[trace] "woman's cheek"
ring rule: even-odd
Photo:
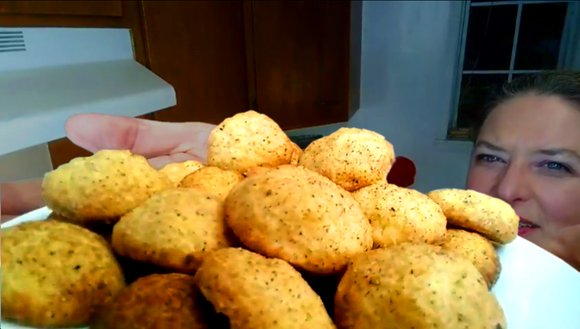
[[[560,228],[575,225],[580,225],[580,185],[576,186],[564,187],[561,186],[553,187],[545,187],[540,189],[540,195],[538,195],[540,205],[546,217],[549,222],[543,224],[556,228]]]
[[[495,175],[491,172],[483,168],[479,168],[476,166],[471,166],[468,176],[466,188],[488,195],[493,196],[493,187],[495,184]]]

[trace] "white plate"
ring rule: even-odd
[[[500,277],[493,290],[505,312],[509,329],[573,329],[580,328],[580,273],[558,258],[524,239],[518,237],[514,242],[498,250],[502,266],[502,271]],[[17,218],[0,226],[4,228],[26,222],[46,219],[51,212],[46,208],[41,208]],[[24,327],[2,322],[1,326],[5,329],[20,329]]]

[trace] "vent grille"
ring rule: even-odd
[[[0,31],[0,53],[9,52],[17,52],[26,51],[24,36],[22,31]]]

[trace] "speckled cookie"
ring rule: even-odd
[[[395,160],[394,148],[382,135],[365,129],[349,128],[343,127],[330,135],[314,141],[305,149],[298,162],[299,165],[323,175],[348,191],[354,191],[360,188],[385,180]]]
[[[103,307],[91,325],[90,329],[127,329],[131,328],[148,329],[210,329],[210,324],[203,312],[203,298],[195,283],[193,276],[182,274],[173,273],[171,274],[154,274],[140,278],[125,288]]]
[[[199,265],[203,256],[208,252],[229,246],[227,228],[225,224],[223,203],[217,196],[195,189],[177,188],[164,191],[154,196],[149,200],[121,218],[119,222],[113,227],[112,244],[115,251],[120,255],[140,262],[152,264],[176,272],[193,274]]]
[[[285,261],[278,259],[269,259],[258,254],[240,248],[227,248],[208,254],[195,276],[196,283],[207,300],[211,301],[217,313],[222,313],[228,317],[232,329],[255,328],[282,329],[331,329],[335,327],[320,298],[302,277],[300,273]]]
[[[110,246],[111,243],[111,238],[113,226],[107,223],[98,221],[88,222],[78,221],[78,220],[66,218],[54,212],[53,212],[48,216],[47,220],[51,220],[68,223],[80,226],[98,234],[105,239]]]
[[[259,175],[275,169],[274,167],[252,167],[245,171],[243,174],[244,177],[250,177]]]
[[[240,180],[244,178],[243,175],[236,171],[227,170],[223,170],[217,167],[207,166],[196,171],[184,178],[179,187],[188,188],[195,188],[213,194],[224,201],[230,191]]]
[[[205,166],[200,162],[193,160],[177,163],[171,163],[162,168],[160,171],[161,172],[167,175],[174,185],[175,187],[179,186],[182,181],[185,177],[203,167]]]
[[[57,221],[50,220],[25,223],[2,230],[1,249],[2,268],[1,273],[1,308],[2,320],[32,327],[80,327],[88,325],[90,319],[96,311],[125,286],[123,273],[112,251],[102,237],[86,229],[75,225]]]
[[[295,266],[309,272],[321,274],[329,274],[341,271],[345,266],[349,258],[372,247],[371,226],[359,206],[350,194],[323,176],[298,166],[285,165],[255,176],[249,177],[237,184],[226,198],[226,208],[227,222],[244,246],[265,256],[281,258]]]
[[[499,277],[501,269],[501,263],[494,247],[490,241],[479,234],[460,229],[449,228],[447,232],[445,240],[441,247],[446,250],[455,252],[469,260],[482,274],[489,288],[493,286]]]
[[[502,308],[493,294],[489,292],[486,283],[477,269],[466,259],[450,254],[436,245],[403,243],[392,247],[377,249],[358,256],[350,263],[346,272],[339,284],[335,298],[335,323],[339,329],[380,328],[461,328],[506,329],[506,321]]]
[[[415,190],[394,186],[385,181],[362,188],[352,193],[355,200],[360,204],[362,209],[372,223],[374,248],[393,246],[404,242],[423,243],[439,243],[445,238],[447,220],[440,207],[427,196]]]
[[[291,141],[293,149],[293,150],[291,159],[290,164],[297,165],[300,157],[303,153],[303,151],[296,143],[292,142]]]
[[[150,166],[144,157],[133,154],[129,151],[113,150],[102,150],[89,157],[75,159],[46,174],[42,186],[43,190],[42,195],[47,206],[57,213],[67,218],[73,218],[80,222],[115,222],[120,217],[148,199],[154,194],[174,186],[166,175],[159,172]]]
[[[260,166],[275,166],[290,163],[294,150],[292,143],[276,122],[265,115],[252,111],[247,111],[226,119],[211,132],[208,143],[207,160],[208,165],[218,167],[225,170],[234,170],[242,173],[251,167]]]
[[[506,244],[511,242],[516,239],[518,231],[519,218],[511,206],[502,200],[472,190],[450,189],[438,189],[430,192],[426,195],[433,200],[440,206],[447,218],[449,224],[462,228],[478,232],[490,240],[499,244]]]

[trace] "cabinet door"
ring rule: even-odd
[[[160,121],[182,122],[197,121],[217,124],[227,117],[247,110],[249,106],[246,75],[246,64],[244,30],[243,1],[144,1],[144,18],[147,35],[147,47],[152,71],[171,84],[176,90],[177,106],[156,113],[156,119]]]
[[[350,53],[350,1],[253,1],[253,41],[255,61],[255,73],[258,110],[269,115],[285,129],[291,129],[347,121],[349,117],[349,75]]]

